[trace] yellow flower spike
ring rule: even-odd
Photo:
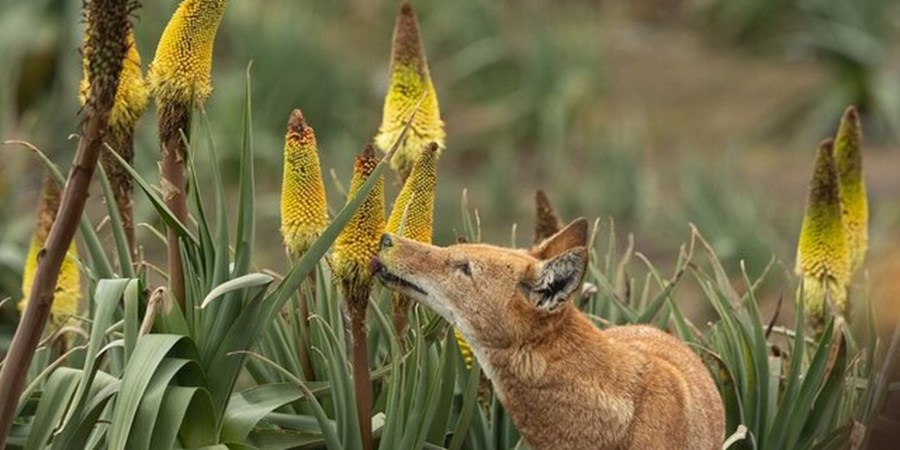
[[[424,243],[431,243],[432,239],[434,204],[436,184],[436,163],[438,148],[437,143],[431,142],[421,151],[421,155],[416,162],[396,199],[387,224],[386,230],[391,233],[400,234],[402,229],[402,236]]]
[[[842,217],[842,209],[837,170],[833,156],[833,141],[829,139],[820,144],[815,162],[814,171],[810,184],[806,208],[798,244],[796,273],[804,278],[805,306],[810,318],[821,320],[825,315],[825,297],[829,294],[839,312],[846,312],[846,289],[850,279],[850,251]]]
[[[365,200],[338,236],[335,242],[332,265],[335,277],[339,280],[345,297],[351,310],[365,310],[367,298],[371,289],[372,277],[370,266],[371,259],[377,254],[380,238],[384,231],[384,189],[382,176]],[[367,145],[364,151],[355,158],[354,173],[349,187],[348,202],[353,198],[380,161],[372,145]]]
[[[844,113],[835,139],[834,154],[843,209],[843,216],[848,239],[851,258],[851,275],[857,271],[864,261],[868,245],[868,204],[862,166],[862,135],[860,119],[855,107],[849,106]]]
[[[23,296],[17,306],[21,313],[25,310],[30,295],[37,266],[38,257],[43,248],[60,205],[61,199],[61,193],[59,188],[49,175],[45,175],[38,207],[38,214],[33,235],[24,268],[22,291]],[[81,295],[80,276],[77,259],[77,250],[73,240],[61,267],[50,317],[52,327],[57,327],[65,323],[70,324],[74,322],[72,318],[77,312]]]
[[[113,134],[128,130],[132,133],[137,122],[146,109],[149,102],[149,88],[142,72],[141,61],[134,38],[133,32],[129,31],[126,37],[128,48],[125,56],[113,107],[110,113],[110,130]],[[90,82],[88,74],[88,63],[92,50],[87,44],[87,36],[91,31],[86,29],[83,51],[83,76],[79,89],[79,102],[84,105],[88,97],[90,89]],[[114,150],[120,150],[114,146]]]
[[[562,229],[563,225],[556,213],[546,193],[539,188],[535,193],[535,217],[534,244],[539,244]]]
[[[423,95],[426,95],[421,106],[413,121],[407,137],[401,144],[391,161],[391,165],[400,175],[403,180],[407,178],[423,147],[430,142],[438,143],[438,153],[444,146],[445,133],[440,114],[437,96],[429,72],[415,11],[409,3],[404,2],[398,11],[393,34],[389,88],[384,102],[382,122],[375,140],[376,146],[386,153],[403,130],[406,121]]]
[[[327,225],[328,218],[324,184],[321,172],[316,139],[314,131],[306,122],[300,110],[294,109],[290,116],[285,138],[283,178],[280,207],[281,211],[281,233],[285,244],[291,254],[298,257],[305,253]]]
[[[227,0],[184,0],[173,15],[160,38],[155,57],[149,68],[149,80],[151,91],[158,103],[163,104],[171,102],[189,104],[192,99],[202,103],[212,91],[211,80],[211,72],[214,40],[227,4]]]

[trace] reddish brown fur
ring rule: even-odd
[[[564,254],[586,263],[587,223],[581,218],[530,252],[477,244],[461,244],[442,249],[393,236],[386,236],[375,268],[383,283],[430,307],[463,332],[506,408],[528,443],[536,449],[720,449],[724,432],[724,415],[721,400],[706,367],[688,347],[660,330],[645,326],[616,327],[601,332],[566,298],[578,289],[568,288],[558,307],[542,308],[534,300],[539,291],[535,280],[551,266],[550,260]],[[580,287],[585,267],[581,267],[572,280]]]

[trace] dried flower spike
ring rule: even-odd
[[[563,224],[558,217],[546,193],[539,188],[535,193],[535,221],[534,244],[539,244],[562,229]]]
[[[214,40],[226,6],[227,0],[184,0],[173,15],[160,38],[155,57],[149,68],[149,80],[152,93],[158,103],[176,102],[190,105],[192,99],[202,103],[212,91],[211,72]]]
[[[61,192],[58,186],[49,175],[44,175],[41,195],[38,206],[38,213],[33,234],[24,268],[22,290],[23,297],[17,305],[20,312],[24,311],[31,293],[39,255],[44,247],[51,227],[56,218],[61,200]],[[57,282],[55,296],[50,315],[50,323],[53,328],[74,322],[73,317],[77,312],[81,294],[80,277],[77,259],[77,250],[73,240],[63,261]]]
[[[383,151],[387,152],[401,133],[408,118],[424,94],[425,98],[413,121],[409,132],[405,140],[399,147],[391,162],[392,168],[396,169],[403,180],[407,178],[423,147],[430,142],[438,143],[438,153],[444,146],[445,134],[438,103],[437,95],[431,80],[415,11],[409,3],[404,2],[398,11],[393,34],[390,74],[390,83],[384,104],[382,122],[375,140],[376,145]]]
[[[837,172],[843,211],[844,222],[849,243],[851,262],[851,275],[857,271],[864,261],[868,245],[868,203],[862,165],[862,133],[859,115],[855,107],[849,106],[844,113],[835,139],[834,156]]]
[[[822,319],[825,314],[825,297],[830,296],[839,312],[843,313],[846,308],[846,289],[850,279],[850,255],[847,238],[842,219],[842,210],[837,171],[833,157],[833,142],[830,138],[821,144],[817,154],[798,245],[796,273],[804,278],[804,301],[809,316],[813,319]]]
[[[324,183],[321,172],[316,139],[314,131],[306,122],[300,110],[294,109],[290,116],[285,138],[283,178],[281,197],[281,233],[285,244],[292,255],[300,256],[307,251],[312,243],[327,225],[328,218]]]
[[[369,268],[371,259],[377,254],[380,238],[384,231],[384,206],[383,179],[379,179],[374,188],[336,239],[333,255],[334,276],[338,279],[351,309],[364,309],[372,284],[372,275]],[[353,198],[380,161],[372,146],[368,145],[362,153],[355,158],[354,173],[349,187],[348,202]]]

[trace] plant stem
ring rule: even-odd
[[[89,195],[90,183],[102,150],[103,141],[108,129],[108,121],[122,69],[122,60],[126,49],[124,32],[131,28],[128,21],[129,8],[124,0],[92,1],[88,7],[96,8],[94,17],[100,17],[105,20],[96,29],[96,36],[91,37],[103,50],[98,58],[103,58],[106,66],[100,68],[105,72],[93,78],[90,97],[84,111],[83,133],[70,171],[57,217],[52,226],[44,248],[38,255],[37,268],[25,313],[17,329],[0,373],[0,448],[4,448],[15,414],[16,408],[28,370],[51,310],[61,266],[72,241]]]
[[[188,215],[185,191],[186,180],[185,173],[186,149],[182,134],[187,135],[190,118],[190,106],[180,102],[170,102],[159,106],[158,113],[158,127],[160,140],[162,147],[162,161],[160,165],[164,198],[165,203],[177,220],[186,225]],[[183,312],[185,310],[185,286],[183,266],[178,236],[170,227],[167,231],[168,270],[170,290],[171,294],[177,302]]]
[[[371,376],[369,371],[366,326],[366,314],[367,298],[360,301],[348,301],[348,307],[350,318],[350,325],[352,352],[353,380],[355,387],[357,410],[362,442],[364,450],[372,450],[373,444],[371,421],[372,398],[371,383]]]
[[[309,297],[301,290],[298,297],[301,323],[298,331],[304,334],[301,338],[301,345],[299,346],[298,357],[304,377],[306,381],[315,381],[315,373],[312,366],[311,357],[309,351],[310,344],[309,319],[309,303],[316,298],[316,293],[317,275],[316,270],[313,270],[308,277],[308,282],[310,286]]]
[[[402,345],[406,342],[406,338],[408,326],[408,317],[411,303],[411,299],[403,295],[396,293],[392,293],[393,302],[392,303],[392,314],[393,324],[399,341]]]

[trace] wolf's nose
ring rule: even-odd
[[[380,240],[380,249],[384,249],[388,248],[392,246],[392,240],[388,233],[384,233],[386,234],[383,234]]]

